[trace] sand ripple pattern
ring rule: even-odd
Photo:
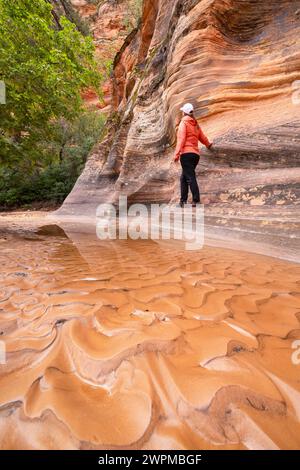
[[[98,242],[93,236],[81,235],[72,239],[62,235],[46,236],[41,233],[27,237],[8,236],[1,239],[0,266],[0,339],[4,341],[7,349],[7,363],[0,366],[0,441],[2,449],[289,449],[300,447],[300,366],[292,363],[292,343],[300,337],[300,265],[248,253],[207,247],[198,252],[186,252],[174,246],[145,241]]]

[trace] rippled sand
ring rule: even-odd
[[[292,363],[292,343],[300,337],[300,265],[248,253],[208,247],[198,252],[187,252],[173,245],[142,241],[99,242],[94,236],[83,234],[68,238],[64,231],[41,229],[38,234],[0,235],[0,339],[6,342],[7,363],[0,366],[0,440],[2,449],[118,449],[245,449],[300,448],[300,366]]]

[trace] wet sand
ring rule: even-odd
[[[207,246],[196,252],[188,252],[170,243],[161,244],[149,241],[130,241],[100,242],[93,234],[73,233],[54,226],[47,229],[0,232],[0,339],[5,342],[7,363],[0,366],[0,445],[2,449],[293,449],[300,448],[300,366],[292,362],[293,342],[300,338],[300,268],[298,264],[256,254]]]

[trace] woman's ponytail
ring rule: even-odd
[[[190,115],[194,120],[197,127],[199,130],[199,124],[197,120],[194,115],[193,111],[191,111]]]

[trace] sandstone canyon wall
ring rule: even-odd
[[[93,110],[101,109],[101,112],[107,114],[111,113],[112,90],[112,81],[110,77],[110,64],[121,47],[129,32],[136,26],[138,22],[135,16],[137,8],[133,8],[135,0],[48,0],[52,5],[53,9],[52,12],[55,24],[59,29],[60,25],[60,17],[64,15],[85,35],[90,34],[93,38],[95,49],[95,54],[99,70],[103,77],[103,81],[101,87],[103,97],[99,97],[94,90],[89,89],[83,91],[82,95],[85,105]]]
[[[300,78],[300,0],[148,0],[144,0],[141,24],[127,36],[114,60],[112,83],[111,111],[104,140],[95,147],[73,190],[57,213],[59,215],[93,215],[98,204],[105,201],[116,202],[120,194],[127,194],[130,202],[168,202],[177,199],[179,167],[172,163],[180,106],[187,101],[194,103],[196,116],[204,131],[215,144],[212,153],[203,148],[198,171],[201,193],[209,208],[228,207],[288,211],[295,214],[300,200],[300,107],[297,89]]]

